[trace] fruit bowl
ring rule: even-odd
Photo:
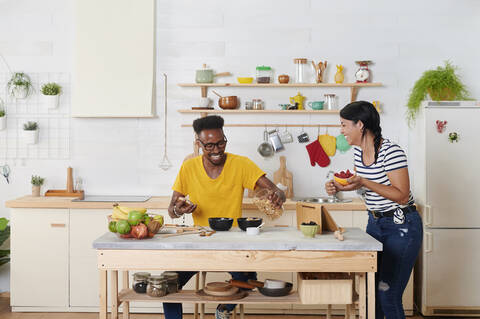
[[[107,216],[109,231],[114,233],[121,238],[144,239],[152,238],[163,227],[164,219],[162,215],[156,215],[152,216],[147,214],[146,209],[142,208],[132,208],[116,205],[114,206],[112,215]]]
[[[340,184],[344,186],[348,185],[349,184],[348,179],[349,178],[354,176],[354,174],[353,174],[347,169],[346,171],[342,171],[334,174],[334,180]]]

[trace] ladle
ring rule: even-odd
[[[167,75],[163,72],[164,78],[164,129],[164,155],[159,167],[165,171],[169,169],[172,165],[168,158],[167,153]]]
[[[222,96],[214,90],[212,90],[213,93],[221,98],[224,97]]]

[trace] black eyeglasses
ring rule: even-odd
[[[199,139],[197,139],[207,151],[211,151],[215,149],[215,145],[216,146],[220,149],[225,147],[227,142],[227,139],[224,135],[223,140],[222,140],[216,143],[204,143]]]

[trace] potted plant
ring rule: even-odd
[[[5,110],[0,108],[0,131],[5,129],[6,127],[6,115]]]
[[[407,105],[407,118],[409,123],[414,122],[419,111],[421,102],[426,99],[428,94],[432,100],[436,101],[447,100],[464,100],[468,99],[469,92],[456,73],[457,67],[453,66],[450,61],[445,61],[445,67],[440,66],[435,69],[425,71],[420,78],[415,83],[411,91]]]
[[[41,196],[40,195],[40,189],[44,182],[44,178],[43,178],[39,176],[32,175],[31,179],[32,189],[32,196],[37,197]]]
[[[33,89],[30,77],[26,73],[18,72],[13,74],[7,85],[9,94],[17,99],[23,99],[27,97],[32,93]]]
[[[9,220],[5,218],[0,218],[0,248],[6,240],[10,237],[10,226],[8,226]],[[10,250],[8,249],[0,249],[0,266],[9,262],[10,260]]]
[[[59,96],[61,92],[61,86],[56,83],[52,82],[51,83],[47,83],[42,86],[41,90],[45,103],[49,109],[54,109],[58,107],[59,100]]]
[[[24,123],[23,128],[24,140],[26,144],[36,144],[38,141],[38,122],[29,121],[26,123]]]

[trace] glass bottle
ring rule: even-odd
[[[307,59],[305,58],[296,58],[294,59],[295,69],[295,83],[306,83],[306,75],[305,75]]]
[[[178,286],[178,273],[169,271],[167,272],[165,272],[162,274],[167,281],[168,289],[167,289],[169,294],[178,292],[179,287]]]
[[[133,282],[132,287],[135,292],[140,293],[145,293],[147,288],[148,280],[149,276],[150,278],[150,273],[146,272],[138,272],[133,274]]]
[[[273,74],[272,70],[270,66],[257,66],[256,69],[256,82],[262,84],[271,83],[271,81]]]
[[[150,276],[148,279],[148,286],[146,291],[147,295],[148,295],[152,297],[161,297],[167,295],[167,279],[162,275],[153,275],[155,276]]]

